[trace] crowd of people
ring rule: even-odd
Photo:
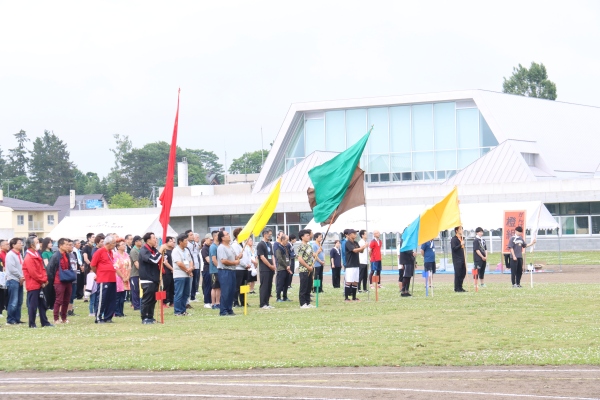
[[[169,236],[159,247],[155,233],[149,232],[142,236],[90,233],[81,242],[62,237],[55,242],[49,238],[39,239],[34,234],[25,239],[0,240],[0,270],[4,279],[0,281],[0,313],[7,309],[7,324],[25,324],[21,317],[25,288],[29,327],[36,328],[36,315],[42,327],[69,323],[69,318],[76,315],[73,308],[74,300],[81,299],[89,304],[89,315],[99,324],[112,323],[114,318],[126,317],[126,302],[130,303],[128,312],[139,314],[143,324],[154,324],[158,291],[164,292],[163,307],[172,308],[175,317],[189,316],[194,303],[202,301],[204,308],[218,310],[220,316],[235,316],[234,308],[248,306],[240,287],[248,285],[250,294],[255,294],[254,286],[259,280],[259,308],[266,310],[274,308],[271,304],[275,279],[275,302],[293,301],[288,295],[295,272],[299,275],[298,303],[302,309],[310,308],[314,291],[323,292],[323,276],[326,263],[322,234],[304,230],[290,236],[279,230],[274,241],[272,229],[264,230],[255,247],[252,237],[242,243],[237,239],[242,229],[238,228],[230,233],[223,229],[210,232],[202,238],[190,229],[174,238]],[[341,272],[344,268],[344,302],[360,301],[356,295],[373,289],[373,276],[381,277],[382,267],[382,243],[379,231],[374,231],[369,242],[367,230],[346,229],[329,251],[332,288],[341,288]],[[456,227],[450,244],[454,269],[454,292],[465,292],[463,285],[466,274],[466,250],[462,227]],[[523,229],[517,226],[515,235],[508,243],[512,286],[519,289],[523,269],[522,250],[536,242],[526,243],[523,238]],[[411,296],[410,283],[415,271],[417,248],[399,253],[399,289],[402,297]],[[487,258],[487,245],[481,228],[477,228],[473,244],[473,258],[480,286],[485,287],[484,280]],[[430,277],[436,272],[435,245],[433,239],[421,245],[419,250],[424,259],[424,269],[431,272]],[[52,310],[52,320],[46,316],[47,310]],[[375,284],[382,286],[377,278]]]

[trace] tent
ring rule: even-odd
[[[154,232],[157,238],[162,237],[162,228],[158,220],[159,214],[142,214],[138,215],[117,215],[95,216],[72,216],[66,217],[51,231],[50,235],[54,240],[64,237],[74,239],[85,239],[87,233],[115,233],[121,237],[127,234],[138,235],[142,236],[145,232]],[[167,234],[170,236],[176,236],[177,232],[169,225]]]
[[[465,230],[475,230],[478,226],[488,230],[496,230],[501,228],[505,211],[514,210],[525,210],[527,217],[527,227],[538,227],[538,229],[553,229],[558,227],[558,223],[541,201],[531,201],[529,202],[509,202],[460,204],[461,220]],[[411,205],[409,206],[369,206],[366,212],[363,206],[357,207],[339,216],[338,220],[331,226],[330,232],[340,232],[347,228],[362,229],[366,228],[365,221],[368,217],[368,231],[378,230],[382,232],[389,232],[400,233],[419,215],[431,206]],[[306,225],[306,229],[311,229],[315,232],[326,232],[327,226],[322,227],[312,219],[310,223]]]

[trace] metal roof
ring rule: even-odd
[[[15,211],[59,211],[59,208],[55,207],[45,204],[38,203],[17,199],[4,196],[2,201],[0,201],[0,206],[10,207]]]

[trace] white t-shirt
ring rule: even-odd
[[[359,264],[368,264],[368,253],[366,248],[362,253],[358,253],[359,255]],[[366,243],[365,240],[361,239],[358,243],[359,243],[359,247],[361,247],[365,246]]]
[[[191,259],[189,251],[186,249],[182,249],[177,245],[173,250],[171,255],[173,263],[172,267],[173,267],[173,279],[180,278],[189,278],[189,275],[184,271],[177,264],[177,262],[182,262],[186,268],[189,268]]]

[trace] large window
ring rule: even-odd
[[[389,126],[388,107],[384,108],[373,108],[368,110],[368,125],[369,129],[373,127],[369,141],[369,147],[370,153],[375,153],[388,152],[390,144],[389,139]]]
[[[425,104],[419,105],[412,106],[412,150],[417,151],[425,151],[433,149],[433,129],[432,106],[431,104]]]
[[[346,110],[346,135],[347,139],[346,146],[349,147],[356,143],[362,137],[366,134],[367,130],[367,121],[366,110],[362,109],[355,109],[351,110]]]
[[[24,225],[24,215],[17,215],[17,225],[21,226]]]
[[[345,123],[345,113],[342,109],[341,111],[330,111],[325,113],[326,129],[326,150],[329,151],[341,152],[345,150],[346,146]]]

